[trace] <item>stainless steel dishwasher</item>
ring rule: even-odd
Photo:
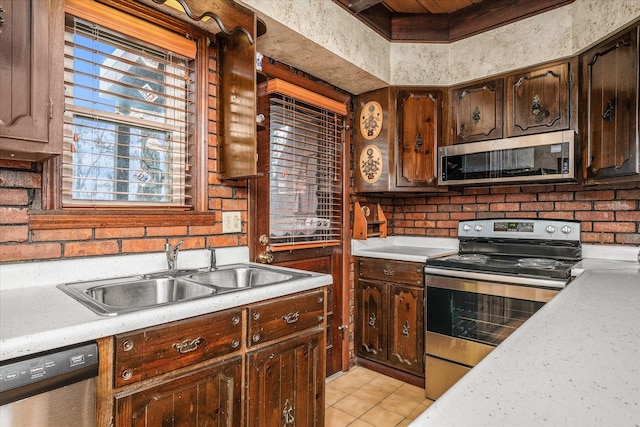
[[[96,426],[96,379],[98,368],[98,349],[96,343],[86,343],[77,346],[67,347],[22,358],[9,360],[0,364],[0,427],[81,427]]]

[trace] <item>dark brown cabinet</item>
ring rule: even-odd
[[[440,91],[427,88],[397,87],[389,87],[359,95],[356,100],[355,161],[355,192],[417,191],[441,191],[437,187],[437,171],[435,158],[442,131],[442,112],[444,108],[444,94]]]
[[[424,306],[423,265],[418,263],[367,258],[359,258],[356,264],[355,345],[356,354],[361,358],[376,363],[366,365],[372,369],[380,368],[381,372],[419,385],[424,378]]]
[[[502,78],[494,80],[453,89],[453,120],[455,133],[454,142],[461,143],[503,138],[503,90],[504,82]]]
[[[555,62],[525,69],[521,71],[503,75],[498,78],[461,87],[454,88],[452,92],[453,106],[452,124],[454,131],[453,143],[464,143],[529,135],[569,129],[576,124],[572,122],[572,106],[577,100],[577,93],[572,84],[572,69],[577,62],[576,61]]]
[[[435,159],[442,121],[441,113],[442,97],[441,92],[415,91],[400,90],[398,94],[398,121],[399,125],[398,144],[398,162],[396,184],[400,187],[407,186],[411,187],[430,186],[435,185],[437,176]]]
[[[569,63],[562,63],[542,67],[529,71],[508,76],[506,80],[506,132],[508,137],[568,129],[570,122],[570,110],[569,95],[570,84]]]
[[[588,51],[581,56],[582,72],[582,96],[586,106],[583,116],[582,125],[585,142],[583,157],[584,161],[584,178],[591,181],[630,180],[637,180],[640,172],[640,162],[638,134],[638,64],[639,60],[638,49],[638,26],[615,36]]]
[[[317,331],[309,334],[277,343],[256,351],[250,352],[247,356],[248,388],[249,399],[247,401],[247,427],[290,426],[324,427],[324,349],[323,351],[324,331]]]
[[[242,364],[240,356],[222,363],[193,373],[122,397],[116,397],[116,411],[117,415],[116,426],[145,426],[173,425],[178,426],[220,426],[233,427],[241,425],[241,413]]]
[[[62,100],[62,66],[60,59],[51,57],[55,47],[62,49],[61,36],[63,29],[62,8],[55,8],[51,1],[19,0],[5,0],[0,5],[0,53],[0,92],[2,96],[0,107],[0,157],[21,160],[40,161],[57,154],[62,154],[62,106],[52,100]]]
[[[324,426],[324,391],[326,360],[326,288],[299,293],[246,306],[134,331],[98,340],[101,357],[97,386],[97,413],[99,425],[132,426],[182,425],[199,426]]]

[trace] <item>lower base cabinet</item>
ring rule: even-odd
[[[100,363],[97,385],[97,425],[113,427],[129,426],[136,427],[168,426],[177,427],[219,427],[324,426],[324,390],[326,366],[326,287],[197,317],[99,339]]]
[[[368,258],[359,258],[356,263],[355,304],[355,352],[364,366],[421,387],[424,382],[424,306],[423,265],[420,263]]]
[[[242,362],[239,356],[226,362],[158,385],[123,397],[116,397],[117,425],[126,425],[139,427],[164,426],[206,426],[233,427],[241,425],[241,406]]]
[[[319,332],[293,339],[249,353],[247,357],[248,380],[249,384],[247,406],[248,426],[280,427],[307,426],[324,427],[324,390],[323,360],[325,351],[321,350],[324,332]]]

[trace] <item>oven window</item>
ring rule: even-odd
[[[475,293],[427,287],[426,322],[428,331],[452,337],[469,340],[495,346],[499,344],[543,306],[544,303]]]

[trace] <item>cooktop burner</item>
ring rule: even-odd
[[[486,272],[507,275],[525,275],[529,277],[549,278],[558,279],[570,279],[571,269],[576,262],[575,260],[562,260],[538,258],[523,258],[519,256],[494,255],[478,254],[456,254],[439,258],[431,258],[427,260],[427,266],[458,270]]]
[[[522,258],[518,260],[517,265],[518,267],[531,268],[551,269],[555,268],[560,265],[561,265],[561,261],[553,259],[535,258]]]

